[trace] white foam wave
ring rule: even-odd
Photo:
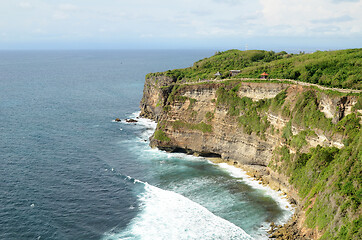
[[[132,118],[136,118],[140,116],[141,111],[137,111],[133,113],[132,113],[130,117]]]
[[[196,239],[252,239],[245,231],[233,224],[213,214],[205,208],[200,205],[181,195],[171,191],[167,191],[145,183],[145,191],[139,196],[141,203],[140,208],[141,212],[133,220],[125,230],[119,233],[111,232],[105,234],[104,239],[110,240],[117,239],[125,239],[160,240],[165,239],[169,240]]]
[[[142,135],[143,140],[144,139],[148,139],[154,132],[157,126],[157,124],[155,121],[145,118],[138,116],[140,115],[140,111],[139,111],[132,113],[130,116],[130,118],[135,119],[138,121],[134,123],[131,123],[137,126],[140,126],[145,129],[145,130]],[[128,123],[124,122],[127,124],[130,124]]]
[[[272,198],[275,202],[277,202],[281,209],[285,211],[284,212],[282,219],[281,217],[277,223],[278,224],[283,224],[287,222],[293,214],[294,213],[294,209],[285,196],[283,192],[274,190],[269,187],[262,184],[251,177],[243,170],[239,168],[230,165],[226,163],[218,163],[217,165],[228,172],[230,175],[236,178],[241,178],[243,182],[247,184],[253,188],[258,190],[262,192],[263,194],[268,196]]]

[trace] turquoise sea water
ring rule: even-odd
[[[144,119],[134,124],[112,122],[115,117],[123,118],[137,117],[146,73],[190,66],[194,61],[213,55],[212,51],[20,51],[0,52],[0,162],[0,239],[237,239],[265,239],[268,222],[284,222],[290,215],[286,201],[279,198],[277,193],[262,187],[249,179],[239,170],[223,165],[212,164],[205,159],[179,154],[171,154],[148,148],[148,139],[156,124]]]

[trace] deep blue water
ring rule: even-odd
[[[213,51],[10,51],[0,53],[0,206],[0,239],[237,239],[248,236],[244,231],[255,238],[265,238],[265,227],[269,221],[283,221],[290,215],[271,194],[223,166],[210,164],[207,160],[180,154],[171,154],[149,149],[147,139],[155,125],[145,120],[132,124],[111,122],[116,117],[124,119],[136,115],[142,95],[144,78],[147,73],[190,66],[194,61],[213,55]]]

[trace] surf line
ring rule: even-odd
[[[119,174],[122,178],[132,184],[144,186],[144,191],[139,192],[137,196],[140,202],[139,207],[139,211],[137,215],[128,225],[125,229],[112,229],[108,232],[104,233],[103,239],[111,240],[116,239],[139,239],[143,240],[154,239],[218,239],[236,239],[249,240],[254,239],[244,231],[244,230],[230,222],[220,217],[215,215],[203,206],[175,192],[162,189],[127,175]]]

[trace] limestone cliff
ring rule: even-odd
[[[217,104],[217,91],[220,87],[233,86],[238,82],[229,83],[217,82],[212,82],[200,84],[190,84],[176,85],[171,78],[162,76],[146,79],[143,97],[141,103],[141,116],[156,120],[160,123],[157,129],[161,129],[170,138],[167,142],[152,138],[151,145],[169,151],[182,151],[204,155],[210,155],[219,156],[224,159],[231,159],[245,165],[267,166],[272,156],[274,148],[283,144],[283,140],[280,133],[290,119],[278,113],[279,109],[275,112],[269,111],[265,113],[268,123],[277,131],[266,131],[262,135],[255,133],[248,134],[244,132],[237,118],[228,114],[228,106]],[[293,108],[294,101],[299,93],[311,90],[307,87],[280,83],[241,82],[236,95],[240,98],[245,97],[257,102],[262,99],[271,99],[285,89],[287,93],[286,101],[289,108]],[[351,108],[356,102],[356,97],[352,96],[334,97],[321,93],[320,100],[318,106],[327,118],[331,118],[336,123],[345,115],[351,113]],[[322,145],[343,148],[342,137],[338,135],[326,137],[323,129],[312,129],[316,131],[316,135],[307,137],[310,146]],[[204,131],[192,125],[203,124],[210,127],[211,131]],[[294,135],[305,129],[292,125],[292,131]],[[174,86],[180,87],[175,92],[171,95]],[[174,97],[170,102],[169,96]]]
[[[241,81],[237,80],[229,81],[209,81],[197,83],[187,83],[181,84],[169,77],[161,75],[147,78],[145,84],[143,97],[141,103],[141,115],[156,120],[158,124],[155,134],[151,137],[151,146],[173,152],[182,152],[209,157],[219,157],[228,162],[242,167],[256,177],[261,179],[276,189],[280,189],[288,193],[293,202],[298,202],[300,206],[305,206],[305,202],[310,199],[301,197],[294,185],[289,183],[291,175],[283,172],[287,167],[283,158],[283,150],[287,151],[292,162],[298,160],[303,153],[309,154],[310,149],[318,146],[343,148],[347,138],[347,134],[335,126],[346,116],[357,111],[352,107],[358,102],[358,96],[352,95],[330,93],[306,86],[279,82]],[[318,238],[324,232],[305,227],[304,220],[301,216],[295,223],[301,231],[294,233],[305,238]],[[302,216],[304,212],[300,211],[296,214]]]
[[[163,74],[159,76],[155,76],[147,78],[144,85],[143,96],[140,106],[141,110],[141,116],[157,121],[162,115],[163,111],[163,107],[166,103],[167,98],[169,94],[172,89],[174,81],[171,77],[164,76]]]

